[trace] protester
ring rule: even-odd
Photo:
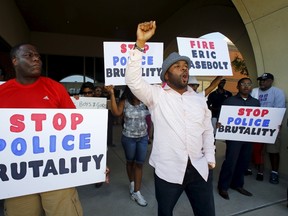
[[[142,181],[143,169],[143,165],[145,161],[147,152],[148,142],[148,137],[147,128],[146,117],[149,113],[147,107],[137,98],[133,95],[129,87],[126,87],[122,96],[117,106],[113,86],[106,86],[105,89],[110,94],[111,104],[111,111],[113,115],[118,116],[123,116],[123,126],[121,142],[125,152],[126,160],[126,169],[129,181],[130,181],[130,187],[129,191],[131,196],[131,199],[137,202],[141,206],[147,206],[147,202],[143,196],[140,191]]]
[[[154,135],[153,146],[149,162],[154,168],[154,177],[156,197],[158,204],[158,216],[171,216],[174,208],[182,192],[185,191],[193,209],[195,215],[204,216],[211,216],[215,215],[215,211],[212,181],[213,172],[212,170],[215,166],[215,150],[213,133],[213,129],[211,123],[211,113],[208,108],[204,97],[199,97],[192,88],[188,86],[189,70],[191,63],[190,59],[185,56],[181,56],[177,53],[171,53],[163,62],[160,77],[162,81],[167,83],[163,89],[161,85],[149,85],[142,77],[142,70],[141,65],[145,44],[154,34],[156,29],[156,21],[149,21],[151,22],[139,23],[137,30],[137,40],[133,51],[131,49],[129,61],[126,71],[126,82],[135,96],[148,106],[154,126]]]
[[[100,86],[96,86],[94,92],[94,97],[102,97],[102,91],[103,93],[102,88],[101,86]]]
[[[214,91],[208,95],[207,104],[212,113],[212,123],[214,130],[214,135],[216,131],[216,124],[218,121],[220,113],[221,106],[224,100],[228,99],[227,98],[232,96],[232,93],[229,91],[224,89],[224,87],[226,83],[226,79],[221,79],[220,83],[218,84],[218,88]]]
[[[274,76],[270,73],[265,73],[256,79],[259,81],[259,88],[254,88],[251,95],[256,98],[260,100],[261,107],[265,107],[284,108],[286,107],[285,95],[283,90],[273,86]],[[278,174],[280,159],[280,150],[281,146],[280,137],[279,133],[274,144],[258,144],[254,147],[255,151],[254,153],[255,157],[254,159],[257,163],[258,172],[256,178],[261,181],[263,178],[263,172],[264,162],[265,161],[261,160],[263,152],[262,150],[265,145],[266,151],[269,155],[270,162],[271,166],[271,171],[270,175],[269,182],[273,184],[279,184],[279,174]]]
[[[81,85],[79,95],[83,97],[96,97],[95,95],[100,92],[95,91],[97,87],[95,88],[93,83],[88,81],[89,82],[85,82]],[[103,184],[103,182],[97,182],[99,183],[95,183],[95,187],[98,188],[100,188]],[[109,127],[108,129],[107,140],[109,140]],[[106,179],[108,181],[106,181],[108,184],[109,180]],[[106,169],[109,170],[108,166]],[[108,123],[108,128],[109,126],[109,121]],[[79,98],[79,96],[75,97],[78,98]],[[112,136],[111,134],[111,138],[112,140]],[[100,88],[101,90],[101,87]]]
[[[80,89],[80,93],[79,91],[80,96],[87,97],[94,97],[94,88],[95,88],[93,83],[91,82],[85,82],[81,85]]]
[[[211,93],[217,86],[220,82],[223,77],[224,76],[218,76],[212,80],[212,81],[208,87],[203,91],[202,92],[198,92],[197,90],[200,84],[196,77],[194,76],[189,76],[188,86],[189,85],[196,93],[200,93],[199,94],[204,96],[205,97]]]
[[[247,196],[252,196],[252,194],[243,188],[244,184],[244,178],[245,172],[249,164],[252,152],[252,148],[253,146],[251,142],[242,141],[226,140],[226,148],[225,159],[222,165],[219,177],[218,184],[218,189],[219,195],[225,199],[229,200],[228,189],[230,188],[234,189],[240,193]],[[252,82],[250,78],[243,78],[239,80],[237,85],[238,93],[237,95],[230,97],[225,100],[222,105],[235,106],[253,106],[259,107],[260,103],[257,99],[253,98],[250,94],[252,90]]]
[[[21,44],[12,48],[11,53],[11,60],[16,73],[16,78],[8,81],[0,86],[0,108],[75,108],[73,103],[64,86],[57,82],[45,77],[41,76],[42,61],[39,53],[36,47],[30,44]],[[41,216],[44,212],[46,216],[53,216],[57,215],[66,216],[76,216],[83,215],[81,204],[78,195],[76,188],[68,188],[59,190],[45,192],[6,199],[4,203],[5,215],[14,216],[18,215],[25,216]]]
[[[205,93],[203,90],[202,92],[198,92],[197,89],[199,88],[200,84],[196,77],[194,76],[189,76],[188,85],[197,93],[199,93],[203,95],[203,97]]]
[[[207,88],[205,88],[205,97],[209,95],[219,84],[223,79],[223,76],[218,76],[216,77],[215,77]]]

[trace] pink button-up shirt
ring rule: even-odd
[[[192,88],[188,87],[186,92],[182,95],[170,88],[168,85],[164,88],[159,85],[151,85],[142,79],[142,71],[141,66],[142,56],[142,52],[133,49],[130,53],[130,57],[126,72],[126,83],[130,88],[137,98],[141,100],[149,109],[154,126],[154,135],[153,146],[149,162],[155,169],[156,175],[167,182],[182,184],[184,177],[187,164],[189,157],[193,166],[196,168],[205,181],[207,181],[209,172],[208,166],[208,162],[215,162],[215,151],[213,129],[211,122],[211,113],[207,106],[206,101],[204,97],[200,97],[194,92]]]

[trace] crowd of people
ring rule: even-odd
[[[129,196],[139,205],[145,207],[148,203],[140,191],[142,182],[143,166],[146,159],[149,136],[147,121],[147,116],[151,117],[154,129],[152,150],[149,159],[149,164],[154,168],[154,176],[155,194],[158,206],[158,216],[172,216],[174,208],[181,194],[185,192],[195,215],[206,216],[215,216],[215,209],[213,189],[213,170],[216,165],[215,155],[216,147],[214,137],[217,129],[221,124],[219,117],[222,105],[237,106],[274,107],[285,108],[285,93],[280,89],[273,86],[274,76],[270,73],[265,73],[258,77],[259,88],[252,88],[252,80],[247,77],[240,79],[237,84],[238,93],[233,96],[231,92],[225,89],[226,80],[221,76],[216,77],[203,92],[197,92],[199,84],[196,78],[189,76],[191,61],[188,57],[182,56],[175,52],[171,53],[163,62],[160,78],[165,85],[150,85],[142,77],[141,59],[143,55],[146,42],[150,40],[156,31],[156,21],[151,21],[138,24],[135,48],[130,53],[130,59],[127,67],[125,79],[127,85],[119,101],[115,96],[115,90],[113,86],[96,86],[88,81],[82,84],[79,94],[80,97],[107,97],[111,104],[109,113],[110,119],[108,125],[108,145],[113,146],[111,116],[122,117],[122,136],[121,140],[126,160],[126,170],[129,182]],[[76,108],[65,88],[57,82],[41,76],[42,62],[37,48],[30,44],[21,44],[14,47],[11,51],[11,58],[16,74],[16,78],[8,81],[0,86],[0,108]],[[217,187],[219,195],[227,200],[231,199],[228,193],[229,188],[233,189],[246,196],[254,196],[244,188],[244,176],[253,161],[257,168],[257,180],[262,181],[264,175],[263,168],[264,148],[268,154],[271,164],[270,183],[279,184],[280,142],[279,134],[274,145],[234,140],[226,140],[226,152],[219,176]],[[84,215],[76,188],[64,189],[6,199],[5,204],[5,216],[28,215],[64,216]],[[48,96],[50,100],[43,100],[43,96]]]

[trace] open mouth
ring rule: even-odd
[[[185,83],[187,83],[189,79],[189,75],[186,73],[185,72],[182,76],[182,81]]]

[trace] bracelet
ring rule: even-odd
[[[145,48],[139,48],[141,47],[137,46],[137,43],[135,43],[134,48],[135,49],[139,50],[141,52],[145,52]]]

